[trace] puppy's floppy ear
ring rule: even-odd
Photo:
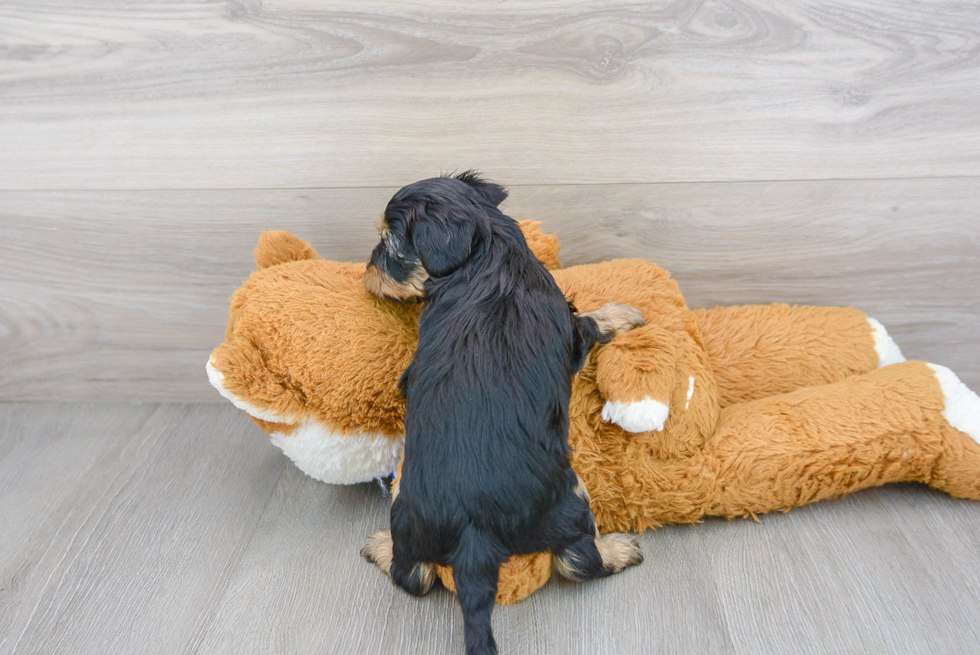
[[[471,250],[476,228],[476,221],[453,219],[449,214],[429,205],[429,209],[425,213],[425,218],[416,222],[412,229],[412,242],[426,272],[432,277],[441,277],[451,273],[461,266],[468,257]]]
[[[482,178],[477,171],[471,169],[455,175],[455,178],[468,184],[476,189],[487,202],[496,207],[508,197],[508,192],[503,186],[489,182]]]

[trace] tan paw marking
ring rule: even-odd
[[[370,562],[374,563],[386,574],[390,575],[390,571],[392,559],[393,542],[390,534],[390,530],[381,530],[369,536],[367,542],[360,552],[361,556]]]
[[[593,312],[582,314],[593,319],[602,333],[606,335],[620,334],[641,326],[645,325],[645,320],[641,312],[636,308],[619,303],[611,302]]]
[[[418,563],[413,568],[413,573],[417,573],[420,584],[419,596],[426,596],[432,588],[437,578],[434,565],[426,563]]]
[[[596,535],[596,546],[601,556],[605,568],[619,573],[628,566],[640,564],[644,558],[636,536],[624,533],[613,533],[604,535]]]

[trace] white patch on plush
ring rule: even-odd
[[[965,433],[980,444],[980,397],[961,382],[954,372],[944,366],[933,364],[927,364],[935,373],[940,384],[945,400],[945,407],[943,416],[951,426]]]
[[[216,390],[224,397],[230,401],[233,405],[242,410],[254,418],[265,421],[275,423],[289,423],[296,422],[297,419],[278,415],[268,410],[261,409],[249,402],[241,399],[223,386],[224,374],[216,369],[209,358],[206,368],[209,381]]]
[[[690,402],[694,392],[695,382],[695,376],[690,376],[689,379],[689,388],[687,394],[686,402],[685,407],[685,412],[689,408]]]
[[[395,471],[403,450],[404,436],[392,438],[379,434],[345,434],[334,431],[311,418],[284,417],[259,408],[224,388],[224,375],[209,361],[207,367],[208,379],[221,395],[252,417],[268,422],[297,425],[291,433],[277,432],[270,433],[272,443],[281,449],[294,463],[298,468],[311,477],[332,484],[350,484],[369,481],[375,478],[387,476]]]
[[[871,326],[875,345],[875,350],[879,357],[879,368],[892,364],[906,361],[898,346],[890,336],[884,326],[874,318],[868,317],[867,320]]]
[[[313,419],[307,419],[287,435],[279,432],[271,433],[271,440],[299,469],[312,478],[331,484],[354,484],[386,476],[395,471],[403,451],[404,437],[390,438],[383,435],[362,434],[346,435],[332,431]]]
[[[601,416],[603,420],[617,424],[628,432],[639,433],[663,430],[669,414],[669,407],[663,403],[647,397],[640,401],[626,402],[615,400],[607,401],[603,407]]]

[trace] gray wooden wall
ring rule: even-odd
[[[946,2],[757,0],[562,3],[536,0],[495,3],[296,0],[132,3],[127,0],[4,0],[0,5],[0,400],[96,400],[219,401],[202,371],[208,354],[222,339],[228,296],[252,269],[251,252],[262,229],[288,229],[313,242],[325,257],[363,261],[374,243],[374,219],[397,186],[450,169],[476,167],[513,189],[507,208],[515,218],[541,220],[562,238],[566,265],[629,255],[653,260],[675,273],[692,306],[771,301],[858,305],[887,325],[908,356],[947,364],[975,389],[980,386],[980,8],[976,0]]]

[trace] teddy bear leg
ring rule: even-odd
[[[980,447],[966,430],[976,431],[980,401],[954,378],[922,362],[904,362],[831,384],[731,406],[722,411],[717,432],[710,438],[703,451],[707,465],[714,474],[714,493],[705,513],[731,518],[790,508],[869,487],[897,481],[921,481],[958,496],[980,499]]]
[[[853,308],[833,307],[791,306],[777,303],[770,305],[750,305],[698,310],[697,317],[703,340],[719,388],[722,407],[812,386],[828,384],[890,364],[904,361],[901,351],[878,321]]]

